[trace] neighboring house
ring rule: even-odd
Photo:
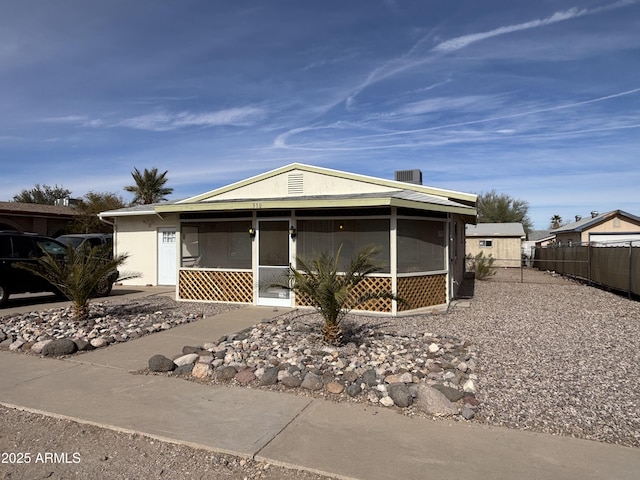
[[[499,267],[520,267],[522,259],[522,243],[526,237],[522,223],[479,223],[476,225],[466,225],[466,251],[468,255],[475,256],[482,252],[486,258],[489,254],[495,259],[494,266]]]
[[[527,235],[527,240],[522,243],[522,252],[523,260],[525,261],[527,266],[531,266],[531,263],[535,256],[535,248],[549,245],[551,243],[555,240],[555,235],[551,234],[549,230],[532,230]]]
[[[590,243],[601,246],[619,244],[632,241],[640,245],[640,217],[631,214],[620,210],[616,210],[600,214],[594,211],[590,217],[584,218],[577,217],[576,221],[553,230],[550,233],[555,235],[556,244],[560,246],[566,246],[586,244]]]
[[[384,270],[363,282],[365,289],[373,291],[393,291],[408,304],[387,299],[367,303],[363,310],[395,314],[402,311],[447,304],[453,298],[464,277],[464,225],[476,220],[476,195],[439,189],[395,180],[389,180],[300,164],[292,164],[185,200],[102,212],[99,217],[113,223],[116,253],[128,253],[130,257],[123,269],[142,273],[141,277],[126,284],[176,285],[176,299],[294,307],[305,306],[305,300],[273,284],[281,283],[290,265],[295,265],[296,255],[309,259],[321,252],[334,252],[342,245],[341,260],[344,265],[360,248],[372,243],[380,246]]]
[[[538,247],[544,247],[549,245],[555,242],[555,235],[549,230],[537,230],[531,232],[528,236],[528,241],[524,243],[529,246]],[[533,245],[529,244],[533,243]]]
[[[36,204],[32,203],[8,202],[0,202],[0,230],[14,230],[20,232],[28,232],[53,237],[63,234],[75,220],[76,213],[74,206],[60,206]]]

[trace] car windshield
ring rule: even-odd
[[[77,249],[83,241],[85,239],[81,237],[67,236],[61,236],[63,237],[58,237],[57,240],[63,243],[68,246],[72,246],[75,249]]]
[[[55,255],[62,255],[66,253],[66,248],[59,243],[51,240],[38,239],[36,242],[39,247],[44,251],[50,254]]]

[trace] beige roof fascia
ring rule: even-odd
[[[326,198],[306,198],[247,200],[178,204],[155,207],[158,213],[180,212],[187,213],[237,210],[298,209],[331,208],[353,208],[390,206],[410,208],[420,210],[426,210],[460,214],[475,217],[477,209],[461,205],[455,204],[430,203],[387,196],[382,197]]]

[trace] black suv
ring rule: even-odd
[[[27,270],[17,267],[15,263],[28,263],[35,264],[45,251],[61,259],[65,258],[68,249],[64,244],[46,236],[12,231],[0,231],[0,306],[6,304],[10,294],[21,293],[51,292],[61,294],[56,288],[43,278]],[[105,281],[101,283],[96,292],[96,296],[105,296],[109,294],[118,275],[117,269]]]

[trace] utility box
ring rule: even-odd
[[[422,185],[422,174],[421,170],[417,169],[407,170],[395,171],[395,180],[398,181],[415,184]]]

